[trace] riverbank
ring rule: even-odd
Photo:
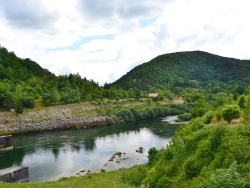
[[[107,117],[101,116],[88,116],[86,117],[79,118],[59,119],[55,119],[42,122],[37,122],[33,124],[29,125],[22,123],[21,125],[15,124],[9,126],[1,127],[0,130],[0,135],[6,135],[10,134],[14,135],[17,134],[21,134],[35,132],[41,132],[57,130],[68,129],[91,128],[90,127],[104,126],[107,125],[106,118]]]
[[[3,188],[24,188],[28,187],[39,188],[41,187],[46,188],[52,188],[50,187],[56,188],[69,187],[80,188],[84,187],[93,188],[118,188],[116,187],[123,188],[132,188],[136,186],[132,185],[129,184],[125,182],[127,181],[122,181],[128,174],[132,173],[138,169],[141,170],[142,168],[144,169],[148,169],[147,165],[143,165],[139,166],[135,166],[130,168],[125,169],[125,168],[114,171],[97,173],[94,173],[87,175],[79,177],[75,177],[63,178],[57,181],[52,181],[40,183],[35,183],[31,182],[19,184],[15,184],[1,183],[0,181],[0,187]]]
[[[0,135],[6,135],[10,134],[14,135],[17,134],[21,134],[33,132],[41,132],[57,130],[64,129],[73,129],[94,127],[107,125],[106,116],[100,115],[96,112],[97,106],[93,105],[85,104],[77,104],[73,105],[69,105],[36,109],[26,111],[22,114],[18,115],[13,112],[0,112]]]
[[[38,108],[26,110],[21,114],[17,114],[14,112],[0,112],[0,136],[12,134],[12,135],[29,133],[34,132],[39,132],[52,131],[62,129],[72,129],[96,127],[103,126],[119,122],[123,122],[139,120],[167,116],[181,114],[189,111],[190,107],[184,104],[173,101],[163,102],[153,102],[152,100],[144,101],[133,101],[130,100],[126,101],[113,101],[109,103],[82,103],[49,107]]]

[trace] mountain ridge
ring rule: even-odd
[[[155,85],[160,85],[166,87],[171,87],[169,85],[178,86],[176,87],[185,85],[188,80],[196,80],[203,85],[212,82],[212,83],[217,81],[224,82],[233,81],[231,80],[243,81],[243,83],[250,81],[250,60],[242,60],[234,58],[230,58],[217,55],[202,51],[189,51],[185,52],[176,52],[167,54],[163,54],[156,57],[149,61],[137,66],[130,71],[119,79],[109,85],[112,87],[115,87],[127,89],[130,88],[135,87],[139,89],[146,89],[146,85],[152,86]]]

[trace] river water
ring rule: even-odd
[[[0,153],[0,169],[18,165],[28,166],[29,170],[29,181],[34,182],[38,182],[54,180],[64,177],[83,175],[89,170],[91,172],[100,172],[102,168],[108,171],[125,167],[129,167],[140,164],[144,164],[148,161],[147,157],[148,151],[151,147],[155,147],[159,149],[166,146],[170,141],[179,125],[174,124],[174,125],[160,119],[148,120],[123,124],[114,125],[98,128],[59,131],[13,136],[13,142],[14,150]],[[117,152],[123,152],[120,156],[116,155],[112,162],[108,160]],[[140,146],[144,149],[143,153],[136,152]],[[79,172],[84,170],[86,172]]]

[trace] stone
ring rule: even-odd
[[[12,140],[12,135],[7,135],[5,136],[1,136],[0,139],[0,151],[3,151],[13,149]]]
[[[0,181],[6,182],[9,183],[18,183],[27,182],[29,177],[28,168],[29,167],[21,166],[16,166],[12,167],[0,170]]]

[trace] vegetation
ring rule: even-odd
[[[141,90],[160,89],[167,89],[175,94],[179,94],[183,89],[188,88],[196,90],[202,90],[211,93],[227,92],[230,89],[232,93],[242,93],[247,86],[250,80],[249,70],[250,72],[250,60],[239,60],[231,58],[227,58],[199,51],[194,51],[190,52],[180,52],[160,55],[148,62],[136,67],[111,85],[116,87],[129,89],[134,87]]]
[[[247,94],[242,111],[237,105],[239,99],[230,101],[221,109],[219,108],[212,113],[210,112],[205,114],[201,117],[192,119],[190,124],[181,127],[176,133],[170,145],[163,149],[159,150],[152,148],[149,151],[149,162],[147,165],[149,169],[144,175],[140,174],[139,178],[145,176],[141,183],[150,187],[173,187],[183,188],[187,187],[198,188],[221,188],[225,187],[240,188],[245,188],[250,187],[250,160],[249,156],[250,150],[250,129],[249,122],[242,122],[239,124],[231,124],[231,120],[239,117],[243,120],[244,118],[249,116],[249,111],[250,107],[249,102],[249,98],[250,94]],[[136,172],[126,176],[128,180],[136,175]],[[222,116],[227,122],[223,121],[218,114],[222,114]],[[134,183],[131,181],[130,185],[136,185],[139,183]]]
[[[225,120],[229,123],[233,120],[231,119],[236,119],[240,117],[240,111],[239,107],[235,105],[236,106],[231,105],[230,106],[226,106],[222,111],[222,116],[224,120]]]
[[[107,90],[100,86],[92,80],[87,80],[86,78],[82,78],[79,74],[73,74],[56,76],[47,70],[42,68],[35,62],[29,59],[22,59],[17,57],[13,52],[9,52],[6,48],[0,46],[0,110],[5,110],[15,109],[16,106],[24,108],[33,108],[40,105],[45,106],[50,106],[76,103],[83,102],[88,102],[102,100],[106,98],[111,100],[115,99],[120,100],[118,99],[136,98],[135,92],[131,91],[127,91],[120,89],[111,89]]]
[[[33,188],[52,188],[50,187],[57,188],[65,187],[84,188],[110,188],[114,187],[125,188],[133,188],[134,186],[129,185],[121,181],[121,177],[124,176],[123,173],[128,173],[131,171],[135,171],[133,170],[137,168],[133,168],[129,169],[123,169],[115,171],[109,172],[105,172],[94,174],[90,174],[86,176],[79,177],[63,178],[58,181],[53,182],[35,183],[10,184],[4,183],[0,183],[0,187],[3,188],[28,188],[26,187]]]
[[[161,149],[151,148],[149,152],[149,164],[115,172],[104,172],[84,177],[63,179],[57,182],[31,183],[16,185],[1,184],[1,187],[23,187],[80,187],[84,186],[89,187],[138,187],[143,184],[150,187],[184,187],[202,188],[231,187],[250,187],[250,125],[250,89],[249,85],[250,79],[250,61],[222,57],[199,51],[165,54],[157,57],[149,62],[137,67],[112,84],[106,84],[102,87],[92,81],[75,74],[56,76],[29,59],[20,59],[12,52],[8,52],[6,48],[0,47],[0,108],[3,112],[14,108],[17,114],[27,114],[27,109],[40,107],[60,105],[63,109],[65,104],[80,103],[84,102],[86,109],[77,108],[68,115],[83,116],[87,114],[102,115],[106,116],[107,123],[114,123],[118,118],[122,121],[132,121],[169,115],[178,115],[178,121],[187,121],[191,119],[190,124],[180,127],[169,146]],[[171,104],[176,98],[183,99],[181,104]],[[159,93],[158,97],[152,98],[147,97],[149,93]],[[47,119],[52,118],[48,114]],[[234,124],[234,118],[238,124]]]

